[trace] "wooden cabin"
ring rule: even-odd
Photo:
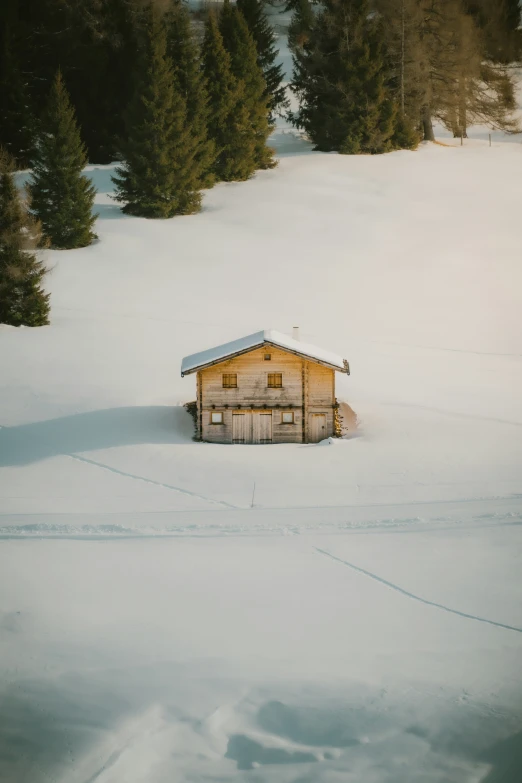
[[[311,443],[318,442],[334,434],[336,402],[335,389],[335,372],[349,373],[349,363],[339,356],[311,345],[301,343],[294,327],[294,338],[272,330],[265,330],[184,358],[182,363],[181,376],[197,372],[197,437],[207,442],[244,444],[293,443]]]

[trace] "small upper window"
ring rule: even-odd
[[[237,374],[223,374],[222,384],[224,388],[237,388]]]
[[[268,373],[268,388],[282,388],[282,373]]]
[[[270,353],[266,353],[265,355],[264,353],[264,360],[268,361],[271,360],[271,355]]]
[[[293,411],[289,411],[287,412],[282,412],[281,421],[281,423],[286,424],[293,424],[294,422],[294,413]]]
[[[211,415],[211,424],[223,424],[223,413],[221,412],[212,412]]]

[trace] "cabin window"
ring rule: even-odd
[[[294,413],[293,411],[290,411],[286,412],[282,412],[281,421],[282,424],[293,424],[294,422]]]
[[[212,412],[211,415],[211,424],[223,424],[223,412]]]
[[[282,388],[282,373],[268,373],[268,388]]]
[[[223,388],[237,388],[237,374],[232,374],[223,374],[222,381]]]
[[[271,360],[271,355],[270,353],[266,353],[265,355],[264,353],[264,360],[268,361]]]

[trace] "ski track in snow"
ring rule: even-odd
[[[384,585],[401,594],[411,599],[461,617],[508,630],[522,633],[522,628],[520,628],[460,611],[436,602],[421,597],[383,578],[372,572],[358,566],[348,561],[342,559],[327,551],[320,548],[314,547],[316,552],[353,570],[362,574],[379,583]]]
[[[161,730],[163,723],[160,708],[153,707],[136,719],[131,720],[125,725],[111,733],[100,749],[95,748],[90,756],[86,757],[80,764],[78,768],[68,773],[66,778],[60,778],[60,783],[94,783],[103,777],[103,781],[107,779],[105,774],[113,768],[126,752],[133,749],[138,741],[150,736]]]
[[[192,497],[202,500],[209,503],[232,509],[240,509],[241,507],[223,501],[212,499],[194,492],[172,485],[161,482],[134,474],[129,473],[96,461],[87,458],[72,454],[65,454],[70,458],[88,464],[101,468],[115,474],[156,486],[164,488]]]
[[[369,534],[384,530],[388,533],[405,534],[422,534],[434,529],[472,529],[478,527],[518,526],[522,524],[522,513],[517,505],[522,496],[513,494],[503,496],[395,503],[380,503],[322,506],[267,506],[259,507],[217,506],[225,501],[213,501],[216,505],[211,509],[185,509],[106,511],[60,511],[0,512],[0,519],[7,518],[14,524],[0,525],[0,539],[101,539],[194,537],[199,538],[222,536],[299,535],[321,531],[333,534]],[[298,520],[274,519],[274,514],[299,511],[304,515]],[[357,518],[338,516],[339,512],[366,513],[372,510],[379,514]],[[462,514],[458,509],[467,510],[470,504],[479,504],[482,511]],[[421,509],[434,506],[438,513],[423,515]],[[508,507],[498,511],[504,501],[508,501]],[[57,518],[67,520],[67,524],[57,523]],[[129,527],[129,521],[134,519],[138,524]],[[494,504],[494,509],[486,511],[488,504]],[[228,511],[225,520],[219,516]],[[88,522],[94,518],[98,520],[97,524]],[[157,524],[163,518],[167,524]],[[149,480],[152,484],[165,485]]]
[[[489,515],[477,517],[466,523],[457,522],[449,517],[424,520],[418,517],[408,518],[397,517],[365,520],[361,522],[320,522],[304,524],[247,524],[246,520],[241,524],[207,524],[189,523],[167,527],[142,526],[131,528],[115,522],[97,525],[82,523],[77,525],[37,522],[0,526],[0,540],[30,540],[35,538],[61,540],[108,540],[170,538],[207,538],[245,536],[255,537],[259,536],[304,535],[320,532],[333,535],[356,534],[368,535],[384,531],[388,534],[424,534],[429,532],[459,529],[464,530],[493,527],[508,527],[522,525],[522,515],[509,514],[500,518]],[[38,512],[20,515],[0,514],[0,516],[47,517],[79,517],[81,513],[72,514],[64,512],[42,514]],[[111,512],[102,515],[109,517],[127,516],[135,512]],[[161,515],[181,512],[150,512]],[[137,512],[136,516],[147,516],[147,512]],[[91,517],[97,515],[89,513],[83,515]]]
[[[91,776],[84,783],[95,783],[95,781],[99,779],[102,774],[110,769],[118,760],[121,756],[125,749],[125,748],[118,750],[111,754],[104,764]]]

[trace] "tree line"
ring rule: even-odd
[[[145,45],[144,20],[149,0],[16,0],[3,0],[0,4],[0,106],[2,117],[0,129],[0,143],[11,152],[21,167],[28,166],[32,140],[38,120],[45,109],[50,89],[57,72],[61,71],[77,116],[90,162],[103,164],[113,162],[118,157],[120,140],[126,136],[125,113],[134,94],[139,76],[137,58]],[[258,60],[267,84],[271,109],[284,102],[281,67],[275,63],[277,52],[274,46],[274,34],[265,16],[262,0],[240,0],[237,4],[247,23],[258,49]],[[175,16],[179,5],[189,14],[183,3],[169,0],[153,0],[153,5],[158,11]],[[173,47],[170,51],[172,58],[177,52]],[[189,32],[194,39],[194,29]]]
[[[240,0],[234,5],[225,0],[219,15],[209,13],[201,43],[196,39],[188,10],[181,0],[141,3],[136,0],[88,0],[80,4],[67,0],[39,0],[38,7],[48,12],[44,24],[26,29],[18,1],[12,0],[4,7],[2,97],[7,122],[2,125],[0,140],[6,150],[0,158],[0,176],[5,186],[0,199],[0,322],[35,325],[34,299],[28,300],[25,321],[20,314],[24,294],[20,283],[32,257],[36,286],[41,280],[42,265],[24,243],[28,233],[50,247],[64,249],[83,247],[95,240],[93,208],[95,189],[83,171],[88,161],[120,160],[114,176],[115,196],[126,213],[153,219],[196,213],[201,207],[201,190],[221,181],[247,180],[256,170],[275,167],[272,149],[267,144],[276,113],[285,102],[281,68],[275,62],[274,34],[266,19],[260,0]],[[26,204],[21,203],[13,182],[14,165],[30,165]],[[36,320],[46,324],[48,309],[44,292]],[[91,62],[100,81],[88,90]],[[105,50],[103,75],[94,55]],[[78,29],[88,36],[89,46],[84,47]],[[18,235],[9,221],[14,209]],[[117,61],[118,67],[111,73],[110,65]]]
[[[48,322],[49,301],[41,286],[44,269],[36,253],[37,247],[84,248],[96,238],[92,210],[96,191],[84,171],[86,164],[120,161],[114,175],[115,197],[126,213],[153,219],[196,213],[201,207],[201,190],[221,181],[247,180],[256,170],[274,167],[273,152],[267,144],[277,114],[288,110],[281,66],[276,63],[275,37],[260,0],[225,0],[219,13],[208,14],[200,37],[182,0],[5,0],[0,6],[0,251],[0,323],[37,325]],[[516,131],[513,64],[522,56],[519,0],[321,0],[287,0],[293,14],[288,36],[295,66],[291,85],[300,107],[288,116],[297,127],[304,129],[318,150],[373,154],[401,148],[414,149],[421,139],[433,140],[433,122],[438,119],[457,136],[465,136],[469,124],[479,122],[508,131]],[[16,191],[14,169],[28,166],[32,169],[25,199]]]
[[[299,100],[299,110],[292,115],[293,123],[306,131],[319,150],[349,153],[378,153],[394,149],[415,147],[420,140],[434,140],[433,124],[436,119],[457,136],[466,137],[469,125],[479,122],[511,133],[520,130],[512,114],[516,108],[514,63],[520,61],[522,51],[521,12],[519,0],[325,0],[314,6],[310,0],[288,0],[294,16],[288,33],[294,61],[292,88]]]

